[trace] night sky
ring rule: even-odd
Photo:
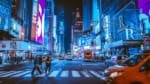
[[[55,0],[55,6],[60,5],[64,5],[64,6],[68,8],[66,9],[74,10],[72,9],[78,8],[82,9],[82,0]]]
[[[64,40],[65,40],[64,44],[65,42],[64,46],[65,44],[65,51],[67,52],[71,50],[71,27],[73,18],[72,13],[73,12],[75,12],[76,8],[79,8],[80,10],[81,18],[82,16],[82,0],[55,0],[55,14],[57,14],[61,11],[57,8],[61,6],[62,7],[64,7],[64,19],[65,33]]]

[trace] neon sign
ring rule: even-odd
[[[44,23],[45,15],[44,11],[45,7],[45,1],[41,0],[38,0],[38,4],[35,0],[34,3],[33,13],[32,24],[31,39],[32,40],[41,44],[43,43],[44,31]]]
[[[138,7],[140,10],[140,14],[139,17],[141,22],[143,18],[144,28],[145,28],[144,31],[145,34],[150,34],[150,7],[149,3],[150,5],[150,0],[138,0]]]

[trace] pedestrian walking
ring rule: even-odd
[[[39,66],[39,58],[36,56],[34,59],[34,66],[31,73],[33,76],[36,69],[37,70],[39,74],[43,74],[42,73]]]
[[[39,58],[39,67],[41,71],[42,73],[43,71],[43,66],[42,68],[43,59],[41,55]]]
[[[46,73],[48,73],[49,75],[51,68],[51,60],[52,60],[50,56],[48,56],[45,62],[46,66],[45,74]]]

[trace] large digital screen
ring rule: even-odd
[[[142,9],[143,13],[147,14],[146,15],[150,17],[150,0],[138,0],[138,8],[141,9]]]
[[[33,10],[32,15],[32,22],[31,35],[31,40],[35,41],[36,39],[36,26],[37,18],[37,14],[38,2],[35,0],[34,0],[33,4],[33,8],[32,12]]]
[[[45,1],[41,0],[36,1],[38,0],[34,0],[33,7],[32,22],[31,36],[31,40],[41,44],[43,43],[43,38],[44,40],[43,36],[44,38],[44,21],[45,15],[44,11],[45,7]]]
[[[5,31],[9,30],[10,26],[10,24],[11,20],[10,22],[11,18],[10,20],[11,14],[11,2],[13,1],[9,0],[0,0],[0,30],[5,30]]]
[[[140,11],[140,16],[139,17],[142,22],[143,20],[144,27],[143,25],[144,30],[144,34],[150,34],[150,0],[138,0],[138,7]]]

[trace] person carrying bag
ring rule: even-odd
[[[52,60],[50,56],[49,55],[45,61],[46,66],[46,70],[45,73],[49,74],[51,69],[51,60]]]

